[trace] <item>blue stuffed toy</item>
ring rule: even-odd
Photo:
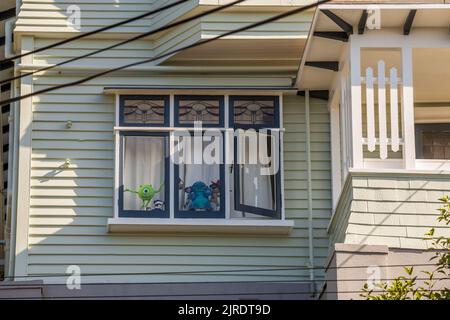
[[[210,202],[210,198],[212,194],[212,190],[205,183],[201,181],[196,181],[192,186],[185,189],[185,192],[188,193],[188,199],[189,201],[188,210],[212,210]]]

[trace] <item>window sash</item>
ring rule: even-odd
[[[180,165],[174,164],[174,179],[173,183],[174,203],[174,214],[175,218],[194,218],[201,219],[199,218],[225,219],[225,208],[229,205],[226,203],[225,196],[226,189],[225,182],[225,167],[224,162],[225,156],[226,138],[223,133],[221,133],[222,139],[222,148],[221,162],[219,165],[220,188],[220,209],[216,211],[200,211],[180,210],[179,187],[178,182],[180,178]]]
[[[240,165],[238,161],[238,137],[235,137],[234,146],[234,163],[233,167],[234,175],[234,201],[235,211],[239,211],[252,214],[269,217],[276,219],[281,219],[282,206],[281,181],[281,173],[282,169],[281,162],[281,150],[280,141],[278,141],[278,153],[279,169],[276,174],[271,176],[275,178],[275,209],[273,210],[268,209],[249,205],[242,203],[241,194],[241,184]],[[267,134],[269,134],[273,131],[267,130]],[[273,149],[271,154],[273,157]],[[258,132],[260,130],[255,130]]]

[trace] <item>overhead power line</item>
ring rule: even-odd
[[[27,52],[7,58],[0,62],[3,63],[14,60],[34,54],[40,52],[53,48],[53,47],[62,45],[80,39],[106,31],[128,23],[133,22],[160,12],[176,6],[183,3],[190,1],[188,0],[180,0],[142,14],[135,17],[124,20],[117,23],[100,28],[89,32],[83,33],[78,35],[58,42],[50,45],[39,48],[29,52]]]
[[[247,0],[238,0],[222,6],[216,7],[212,9],[178,21],[174,22],[153,30],[138,35],[110,46],[100,49],[94,51],[80,56],[75,57],[65,61],[29,72],[18,75],[11,78],[0,81],[0,85],[6,83],[28,76],[41,72],[46,71],[66,64],[104,52],[148,36],[167,30],[209,15],[226,9],[233,6],[245,1]]]
[[[314,8],[332,0],[323,0],[297,8],[263,20],[222,34],[209,39],[202,40],[196,43],[178,48],[157,56],[121,66],[103,71],[79,80],[43,89],[24,95],[0,101],[0,106],[5,105],[38,95],[59,89],[70,87],[82,84],[89,81],[111,73],[132,67],[162,59],[183,51],[213,42],[222,38],[258,27],[302,12]]]

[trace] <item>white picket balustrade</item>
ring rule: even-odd
[[[399,95],[398,88],[401,81],[398,77],[397,69],[393,66],[389,71],[389,77],[386,77],[386,68],[384,60],[380,60],[377,65],[377,74],[375,77],[372,67],[367,67],[365,76],[360,79],[365,83],[366,105],[366,117],[367,137],[362,139],[362,143],[366,145],[369,152],[375,152],[377,144],[379,147],[380,159],[384,160],[388,158],[388,145],[393,152],[398,152],[402,143],[399,133],[400,124],[399,123]],[[388,121],[387,112],[387,87],[389,87],[390,116]],[[378,119],[378,135],[377,137],[375,109],[377,103]],[[390,137],[388,137],[388,126],[390,129]],[[375,93],[377,97],[377,101],[375,103]]]

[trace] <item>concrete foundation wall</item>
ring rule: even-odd
[[[80,289],[69,290],[66,285],[49,285],[34,281],[35,282],[13,282],[0,284],[0,299],[75,299],[123,299],[174,300],[219,300],[224,299],[229,300],[256,299],[273,300],[304,300],[317,299],[310,295],[311,283],[259,283],[255,282],[225,283],[181,283],[129,284],[81,284]]]

